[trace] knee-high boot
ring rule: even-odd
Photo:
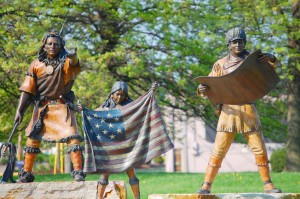
[[[25,155],[23,169],[23,171],[30,172],[31,174],[33,166],[37,155],[37,153],[30,153],[26,152]]]
[[[129,183],[131,187],[132,193],[133,191],[134,199],[140,199],[140,194],[139,183],[139,179],[136,177],[132,178],[130,178],[129,181]]]
[[[79,150],[77,151],[72,151],[69,153],[74,170],[72,172],[72,177],[73,177],[75,181],[84,181],[86,176],[83,172],[82,168],[83,162],[82,152]]]
[[[258,168],[261,178],[264,183],[264,192],[269,193],[279,193],[283,192],[281,190],[276,188],[273,184],[271,180],[269,167],[268,163],[269,163],[267,155],[256,155],[255,157]]]
[[[223,159],[222,159],[215,157],[211,157],[209,161],[208,166],[207,166],[205,175],[204,182],[201,187],[201,189],[197,192],[200,194],[209,194],[210,192],[211,186],[216,176],[221,165]]]
[[[37,154],[40,153],[40,149],[38,148],[26,147],[25,150],[25,155],[23,168],[19,173],[19,177],[17,181],[18,183],[22,183],[33,182],[34,180],[34,175],[30,172],[32,172],[32,170]]]

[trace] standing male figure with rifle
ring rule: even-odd
[[[50,32],[43,37],[41,46],[38,52],[38,58],[32,62],[26,74],[26,78],[19,89],[21,93],[20,99],[15,118],[15,123],[21,123],[25,111],[30,104],[34,103],[34,108],[31,120],[26,130],[27,140],[25,150],[25,157],[23,169],[20,171],[18,183],[34,182],[34,177],[32,173],[32,169],[36,156],[40,152],[40,148],[41,141],[67,143],[69,153],[74,169],[72,175],[75,181],[84,181],[85,175],[82,170],[82,147],[79,145],[82,139],[78,132],[75,114],[74,106],[70,106],[74,101],[75,95],[71,89],[75,79],[80,71],[80,66],[76,50],[69,54],[65,49],[65,44],[60,35]]]

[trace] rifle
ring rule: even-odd
[[[19,124],[18,121],[16,124],[15,122],[13,129],[9,138],[7,142],[3,143],[0,148],[1,153],[0,154],[0,161],[4,156],[7,150],[11,153],[9,154],[8,158],[8,162],[0,182],[1,184],[6,183],[7,183],[9,179],[10,179],[12,183],[13,183],[17,182],[13,179],[13,173],[15,168],[16,158],[16,147],[12,142],[11,144],[11,140]]]

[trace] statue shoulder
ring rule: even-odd
[[[37,72],[38,69],[42,67],[45,67],[45,65],[42,61],[41,63],[38,59],[36,59],[32,61],[29,67],[28,71],[33,72]]]

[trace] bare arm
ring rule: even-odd
[[[26,92],[22,92],[20,97],[19,104],[17,109],[15,118],[14,122],[20,124],[22,122],[23,116],[27,108],[30,104],[32,101],[32,95]]]

